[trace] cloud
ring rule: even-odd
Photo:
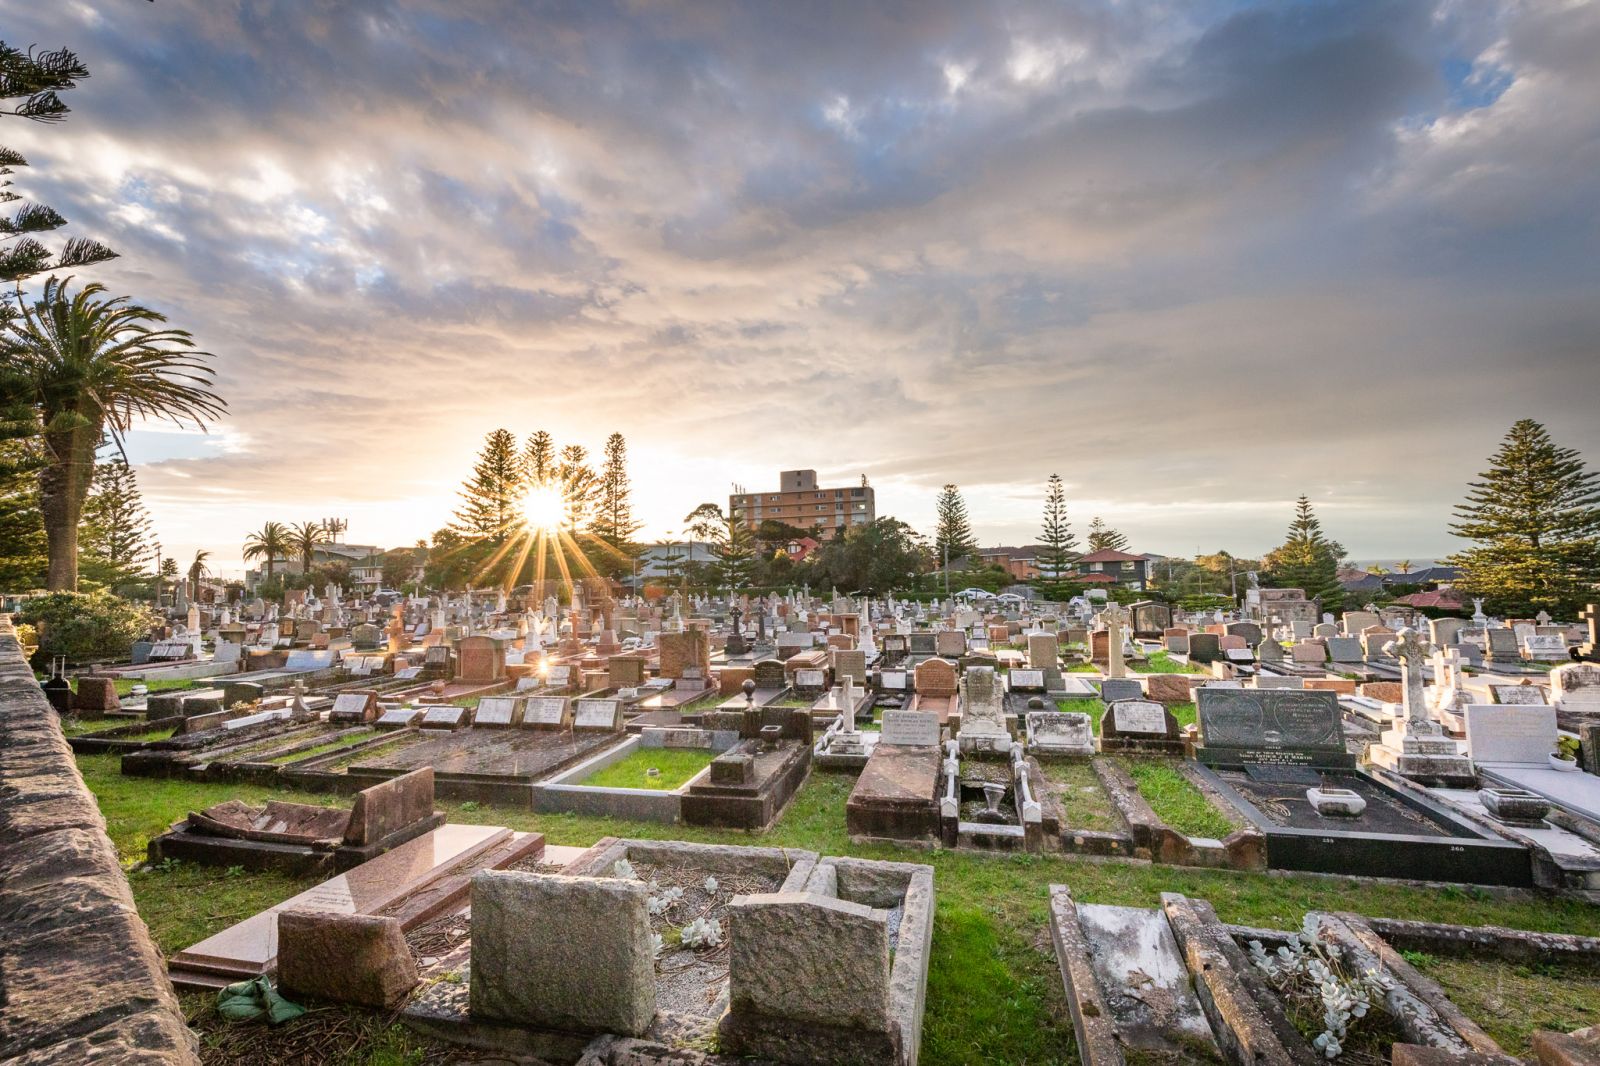
[[[153,461],[141,473],[166,541],[225,549],[264,520],[351,509],[353,539],[406,544],[442,525],[481,436],[496,425],[599,446],[613,428],[627,434],[644,519],[663,533],[696,503],[805,465],[841,481],[871,476],[882,508],[926,528],[939,484],[962,483],[984,539],[1029,540],[1046,474],[1061,471],[1084,518],[1101,512],[1149,551],[1262,550],[1275,542],[1300,491],[1327,509],[1330,532],[1359,555],[1441,553],[1449,507],[1515,417],[1542,417],[1563,442],[1596,453],[1596,193],[1600,191],[1600,11],[1592,4],[1358,2],[1315,4],[738,5],[446,3],[168,3],[96,9],[6,1],[8,40],[75,47],[93,69],[65,125],[0,130],[33,163],[21,185],[124,253],[94,276],[166,312],[217,355],[218,385],[230,401],[225,447]]]

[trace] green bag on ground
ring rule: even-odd
[[[256,1021],[264,1018],[273,1026],[305,1014],[305,1008],[291,1002],[280,995],[272,987],[269,978],[264,975],[254,979],[229,985],[219,991],[217,1001],[218,1012],[228,1020],[238,1022]]]

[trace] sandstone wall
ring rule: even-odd
[[[95,802],[78,773],[70,749],[22,654],[8,618],[0,615],[0,1060],[8,1064],[81,1063],[198,1064],[199,1060],[159,952],[136,911],[130,888]]]

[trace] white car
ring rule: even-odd
[[[990,599],[995,598],[995,594],[983,589],[970,587],[955,593],[955,598],[978,599]]]

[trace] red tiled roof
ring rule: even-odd
[[[1091,562],[1107,562],[1140,561],[1144,560],[1143,556],[1130,554],[1110,549],[1105,549],[1079,557],[1077,563]]]
[[[1447,610],[1459,609],[1464,605],[1462,600],[1452,591],[1421,592],[1398,598],[1396,604],[1408,605],[1417,608],[1429,607]]]
[[[1077,583],[1097,583],[1108,584],[1117,583],[1117,578],[1109,574],[1096,572],[1072,575],[1070,580]]]

